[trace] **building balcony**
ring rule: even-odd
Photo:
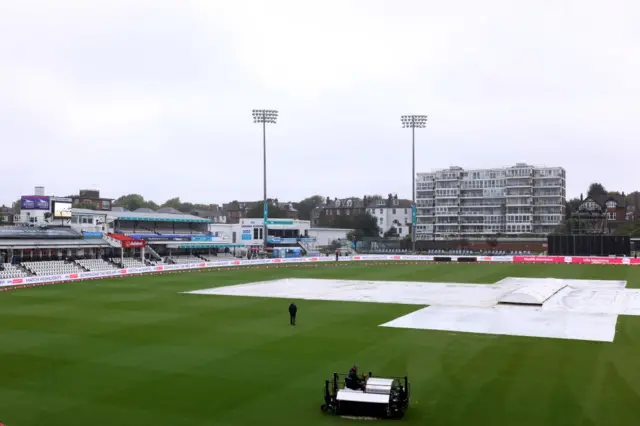
[[[562,197],[562,194],[556,193],[537,193],[539,194],[534,193],[533,196],[539,198],[559,197]]]
[[[442,175],[440,176],[436,175],[435,180],[436,182],[451,181],[456,181],[460,180],[460,176],[446,175]]]
[[[517,175],[516,170],[508,170],[506,173],[506,179],[529,179],[534,177],[534,171],[529,169],[529,172],[524,175],[518,174]]]
[[[533,186],[535,188],[557,188],[566,186],[563,183],[559,182],[552,182],[547,181],[543,182],[535,182]]]
[[[564,206],[564,203],[560,202],[540,202],[536,200],[535,199],[534,206],[539,207],[551,207]]]
[[[557,175],[547,175],[543,176],[534,174],[534,179],[539,180],[537,179],[542,179],[546,180],[551,179],[563,179],[563,176]]]

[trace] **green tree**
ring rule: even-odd
[[[380,228],[379,228],[377,219],[373,216],[367,213],[363,213],[353,216],[352,215],[353,221],[352,229],[362,230],[364,237],[379,237],[380,233]]]
[[[380,229],[376,218],[367,213],[360,213],[362,214],[350,215],[329,216],[323,213],[320,218],[320,226],[333,228],[348,229],[361,231],[358,235],[362,237],[379,237]]]
[[[615,231],[615,235],[620,236],[640,237],[640,220],[635,220],[633,221],[626,221],[622,223],[617,227]]]
[[[294,207],[298,210],[299,218],[301,220],[310,220],[312,211],[316,208],[320,206],[324,203],[325,199],[324,197],[317,195],[313,195],[315,196],[308,197],[297,203],[294,203]]]
[[[181,202],[180,208],[176,208],[180,211],[186,213],[190,213],[194,210],[196,209],[200,209],[207,210],[209,206],[204,206],[204,208],[202,208],[202,206],[195,204],[187,202],[183,202],[182,204]]]
[[[120,197],[114,202],[114,206],[122,207],[126,209],[131,211],[135,210],[139,208],[148,208],[156,210],[160,207],[156,203],[150,200],[145,200],[143,196],[139,194],[129,194]]]
[[[595,182],[590,184],[587,194],[587,197],[595,197],[608,194],[605,188],[602,184],[598,182]]]
[[[398,237],[398,230],[393,226],[383,234],[385,238],[389,238]]]
[[[355,229],[350,231],[347,234],[347,239],[352,242],[356,243],[363,240],[364,236],[364,231],[359,229]]]
[[[574,198],[565,202],[565,219],[567,219],[571,217],[573,213],[577,212],[579,207],[582,202],[583,201],[578,198]]]
[[[263,204],[264,203],[260,202],[255,204],[252,208],[248,210],[247,215],[248,218],[263,218],[264,213],[263,212]],[[268,218],[283,218],[287,217],[286,212],[279,208],[279,207],[272,204],[268,204]]]
[[[179,197],[175,197],[168,200],[160,206],[163,208],[173,208],[177,210],[181,210],[182,206],[182,204]]]

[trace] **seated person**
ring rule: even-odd
[[[365,390],[365,384],[363,380],[358,376],[357,371],[358,367],[359,366],[355,365],[350,369],[349,374],[345,380],[345,387],[352,390]]]

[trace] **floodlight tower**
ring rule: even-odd
[[[267,166],[266,157],[266,123],[276,124],[278,114],[278,110],[267,110],[263,109],[259,110],[252,110],[254,123],[262,123],[263,129],[263,202],[264,200],[263,213],[263,247],[266,251],[268,245],[267,232],[268,207],[267,200],[267,181],[266,164]]]
[[[416,177],[415,170],[415,128],[425,128],[427,121],[427,115],[403,115],[401,118],[403,128],[412,128],[412,218],[411,235],[412,251],[415,252],[416,246],[416,236],[417,214],[416,199],[415,181]]]

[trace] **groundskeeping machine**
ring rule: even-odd
[[[409,383],[407,377],[375,377],[370,373],[362,383],[362,388],[356,390],[346,387],[347,374],[334,373],[332,379],[326,380],[324,392],[325,403],[321,407],[322,411],[331,414],[346,416],[379,418],[396,419],[402,418],[409,404]]]

